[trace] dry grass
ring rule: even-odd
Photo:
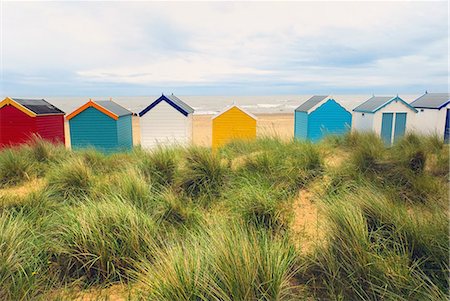
[[[31,180],[16,186],[0,189],[0,198],[2,197],[15,196],[21,198],[19,197],[24,197],[28,195],[30,193],[35,192],[43,188],[46,184],[46,180],[42,178],[33,178]]]

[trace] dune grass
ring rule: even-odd
[[[408,134],[391,148],[385,148],[379,137],[366,133],[350,133],[340,137],[330,137],[318,144],[265,137],[254,141],[235,141],[217,150],[197,147],[156,149],[148,151],[138,148],[128,153],[104,154],[93,149],[71,151],[35,138],[30,145],[0,150],[0,300],[65,300],[82,297],[84,290],[104,292],[116,285],[129,287],[129,300],[445,300],[449,298],[449,237],[448,200],[449,148],[437,138]],[[317,221],[324,233],[306,248],[301,245],[310,234],[293,228],[304,215],[293,211],[306,209],[296,206],[298,195],[314,191],[314,199],[304,201],[318,208]]]
[[[88,200],[61,213],[55,219],[56,223],[48,227],[53,240],[50,247],[55,263],[58,267],[62,278],[67,281],[80,279],[90,284],[103,282],[126,281],[130,272],[136,268],[136,261],[143,259],[151,260],[152,256],[151,250],[157,242],[156,235],[157,230],[154,222],[149,216],[118,198],[114,198],[109,200],[97,201]]]
[[[240,223],[226,226],[219,225],[188,237],[186,242],[166,247],[157,255],[157,260],[154,264],[144,263],[140,281],[148,292],[150,300],[291,300],[295,285],[291,284],[295,274],[296,253],[294,247],[285,239],[278,237],[273,237],[266,232],[248,228]]]

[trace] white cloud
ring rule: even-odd
[[[448,16],[447,3],[385,2],[256,2],[201,3],[157,2],[4,2],[2,15],[3,71],[32,76],[49,75],[53,70],[73,75],[73,80],[149,85],[186,83],[191,84],[225,84],[230,81],[307,82],[328,86],[357,85],[399,85],[414,81],[425,83],[429,81],[441,81],[447,67]]]

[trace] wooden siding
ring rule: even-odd
[[[335,101],[330,99],[308,115],[308,130],[307,139],[313,142],[317,142],[327,135],[343,135],[351,129],[352,117],[351,113],[341,106]]]
[[[11,105],[4,105],[0,110],[0,147],[4,146],[15,145],[27,142],[33,134],[37,133],[36,127],[35,118],[31,117],[15,107]]]
[[[243,139],[247,140],[256,138],[256,120],[247,114],[236,107],[234,107],[213,119],[212,124],[212,147],[215,148],[219,147],[229,142],[234,139]]]
[[[186,145],[192,142],[192,114],[185,116],[166,102],[163,101],[159,103],[140,118],[141,144],[143,148],[152,148],[158,145],[166,145],[175,144]]]
[[[76,149],[90,147],[94,147],[100,150],[107,151],[115,151],[118,147],[117,125],[116,121],[112,118],[92,107],[91,106],[69,120],[72,149]]]
[[[294,129],[294,136],[295,138],[304,140],[307,139],[308,129],[308,114],[305,112],[295,112]]]
[[[44,139],[57,143],[65,143],[64,122],[64,115],[50,115],[48,116],[40,116],[36,117],[36,125],[38,134]]]
[[[133,145],[132,136],[132,115],[126,115],[128,116],[123,116],[118,119],[117,122],[117,134],[118,148],[121,150],[129,150],[131,149]]]

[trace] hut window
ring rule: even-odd
[[[362,114],[363,118],[365,115],[363,112]]]
[[[422,112],[424,112],[424,109],[419,110]]]

